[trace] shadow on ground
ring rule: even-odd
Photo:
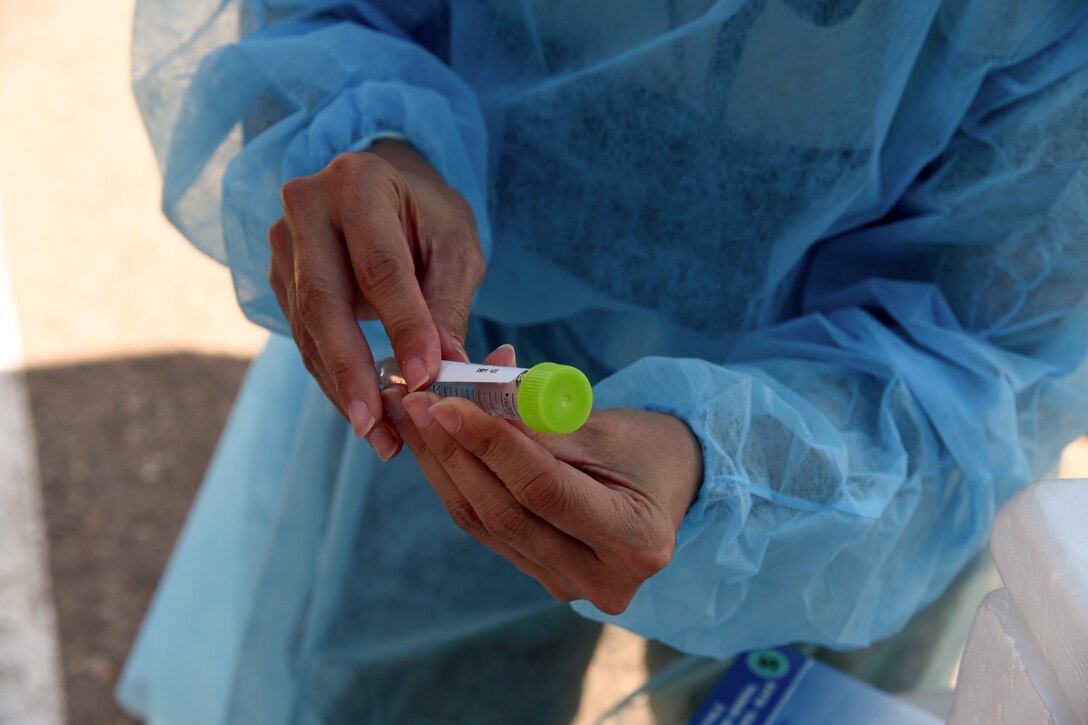
[[[49,565],[57,611],[69,725],[133,722],[114,705],[112,693],[126,655],[214,449],[249,361],[238,358],[175,354],[31,369],[25,372],[36,435],[49,550]]]

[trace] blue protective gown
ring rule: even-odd
[[[474,307],[468,350],[476,358],[501,341],[515,342],[522,364],[549,359],[579,366],[594,380],[597,406],[644,406],[685,420],[702,443],[706,479],[678,534],[674,560],[641,588],[627,612],[611,618],[580,601],[572,609],[693,653],[723,657],[748,647],[795,642],[854,648],[894,633],[984,546],[995,510],[1017,488],[1051,470],[1062,447],[1088,425],[1088,10],[1083,2],[1056,0],[660,0],[206,1],[138,3],[133,61],[136,94],[164,174],[165,212],[196,246],[231,267],[241,305],[251,319],[279,333],[287,330],[268,283],[267,227],[281,214],[278,187],[380,137],[407,138],[473,206],[490,267]],[[160,722],[442,722],[470,710],[473,722],[506,721],[515,700],[543,716],[568,705],[542,693],[548,679],[575,678],[593,627],[452,526],[408,454],[384,466],[349,431],[307,376],[290,341],[275,337],[251,373],[125,674],[119,694],[128,707]],[[389,349],[379,327],[363,325],[378,354]]]

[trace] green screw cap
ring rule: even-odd
[[[517,404],[522,421],[530,428],[541,433],[565,434],[576,431],[585,423],[592,409],[592,388],[586,376],[574,367],[545,362],[534,366],[526,372],[519,385]]]

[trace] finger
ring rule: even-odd
[[[325,369],[316,359],[316,347],[304,326],[296,322],[297,314],[294,303],[295,297],[294,291],[293,254],[289,228],[282,216],[269,230],[270,245],[273,251],[269,279],[270,285],[285,316],[305,367],[321,388],[324,394],[343,416],[348,417],[332,389]]]
[[[317,352],[317,348],[312,338],[301,323],[297,321],[297,313],[294,309],[294,288],[293,277],[288,277],[286,282],[282,281],[284,277],[278,277],[278,283],[273,285],[274,291],[280,301],[281,307],[287,311],[286,316],[302,360],[307,370],[319,386],[326,397],[342,416],[347,417],[346,413],[341,405],[328,377],[327,371],[321,363]]]
[[[595,549],[606,549],[609,540],[619,533],[611,527],[629,519],[620,508],[620,503],[608,488],[561,462],[545,449],[504,420],[490,416],[468,401],[447,398],[432,406],[430,413],[458,444],[475,457],[500,480],[515,500],[539,517],[577,540],[585,542]]]
[[[395,385],[382,391],[383,406],[393,420],[402,439],[412,452],[430,484],[456,521],[462,518],[461,512],[467,502],[464,497],[450,479],[421,436],[418,429],[405,409],[404,402],[406,391],[403,386]],[[485,530],[470,533],[482,540],[492,538]],[[429,399],[437,400],[438,396],[426,393],[419,393]]]
[[[401,450],[403,443],[394,423],[386,416],[375,424],[365,438],[382,461],[386,462],[396,456]]]
[[[516,355],[513,345],[507,343],[500,346],[493,351],[484,359],[483,364],[497,366],[516,367]]]
[[[442,344],[444,357],[449,347],[467,361],[463,347],[473,295],[483,279],[486,265],[473,227],[460,227],[441,234],[429,260],[421,286],[423,297],[430,310]]]
[[[437,409],[442,403],[432,404],[434,400],[421,393],[405,397],[403,404],[428,449],[442,467],[452,483],[465,498],[488,532],[526,557],[549,570],[561,574],[577,586],[586,580],[596,561],[592,551],[581,542],[561,532],[528,510],[515,499],[495,474],[474,455],[465,449],[432,418],[430,411]],[[464,401],[468,407],[476,407]]]
[[[395,189],[374,188],[375,184],[391,183],[391,171],[375,170],[371,164],[389,165],[372,155],[363,155],[354,159],[341,157],[329,164],[329,172],[340,176],[336,187],[342,191],[337,211],[337,220],[346,240],[355,279],[367,301],[375,309],[385,328],[410,390],[417,390],[429,384],[438,370],[441,348],[437,330],[420,288],[410,246],[403,227],[401,211],[389,200],[402,198],[405,192]]]
[[[338,397],[328,377],[328,373],[320,361],[316,344],[305,328],[300,325],[298,330],[294,333],[295,339],[305,366],[319,386],[326,397],[342,416],[350,422],[350,418],[339,402]]]
[[[396,425],[398,432],[415,457],[429,483],[447,509],[452,519],[464,530],[516,566],[519,570],[535,579],[556,598],[571,601],[580,597],[573,585],[560,575],[550,572],[491,535],[475,513],[471,505],[451,480],[423,440],[411,418],[407,416],[403,403],[405,392],[402,386],[394,386],[382,391],[383,406]]]
[[[284,186],[285,205],[290,204],[292,209],[288,222],[293,237],[295,295],[298,318],[316,344],[318,355],[341,407],[346,411],[356,435],[363,438],[381,416],[381,399],[372,355],[355,317],[352,302],[354,293],[350,270],[350,262],[337,232],[314,200],[299,192],[291,192],[292,184]]]
[[[464,346],[464,336],[456,335],[438,327],[441,355],[441,359],[468,363],[470,360]]]

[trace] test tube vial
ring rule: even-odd
[[[575,431],[584,424],[592,408],[592,388],[586,376],[575,367],[546,362],[525,368],[442,361],[436,379],[426,390],[441,397],[457,397],[469,400],[491,415],[524,422],[529,428],[538,432],[563,434]],[[405,380],[395,359],[385,358],[376,363],[380,389],[396,384],[405,385]]]

